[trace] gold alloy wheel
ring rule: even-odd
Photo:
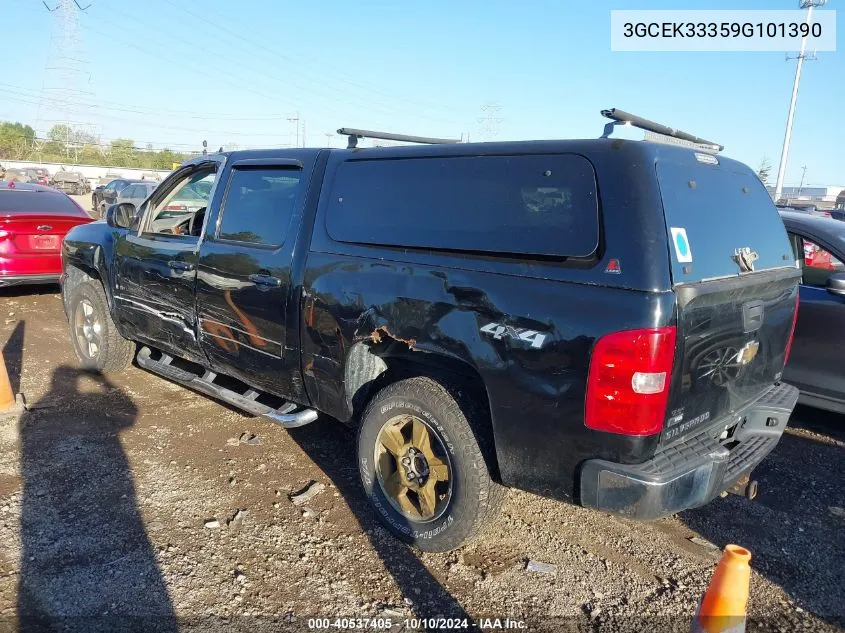
[[[393,507],[406,517],[417,522],[427,522],[437,519],[447,507],[451,496],[451,470],[449,456],[440,438],[423,420],[411,415],[400,415],[389,420],[383,425],[376,440],[375,453],[376,474],[380,486]]]

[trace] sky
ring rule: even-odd
[[[775,52],[611,52],[609,12],[613,9],[796,9],[799,0],[655,0],[588,2],[569,0],[425,0],[324,0],[309,2],[281,0],[81,0],[75,41],[62,47],[56,19],[39,0],[0,0],[3,22],[0,52],[5,71],[0,78],[0,119],[32,124],[40,134],[59,118],[66,118],[105,139],[130,138],[138,145],[197,151],[205,139],[209,146],[278,147],[305,141],[310,146],[345,146],[345,140],[331,133],[344,126],[429,136],[502,140],[598,137],[603,129],[602,109],[616,107],[726,145],[723,153],[757,168],[765,158],[772,165],[771,182],[777,172],[796,63]],[[805,185],[845,185],[845,133],[840,112],[845,102],[845,52],[819,52],[817,61],[804,63],[785,184],[798,185],[806,165]],[[39,106],[43,94],[57,95],[68,103],[63,113]],[[56,65],[71,57],[70,72],[58,72]],[[826,9],[845,9],[844,0],[830,0]]]

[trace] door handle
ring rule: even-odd
[[[258,285],[268,287],[279,287],[281,284],[281,280],[275,277],[269,275],[261,274],[251,274],[248,278],[249,280]]]
[[[194,270],[194,264],[186,262],[179,260],[172,260],[168,262],[168,266],[175,271],[180,271],[185,272]]]

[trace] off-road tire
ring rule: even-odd
[[[97,281],[85,281],[72,288],[68,300],[68,316],[72,345],[77,358],[82,367],[88,370],[106,373],[115,373],[123,370],[131,364],[135,351],[135,344],[120,335],[112,319],[107,300],[101,284]],[[100,338],[101,342],[99,354],[92,359],[80,349],[75,324],[77,310],[81,309],[82,300],[87,300],[93,307],[98,317],[101,328]]]
[[[402,540],[428,552],[445,552],[456,548],[475,537],[495,519],[505,493],[504,488],[492,480],[471,420],[467,416],[470,406],[462,407],[443,384],[429,377],[413,377],[390,384],[376,394],[363,413],[357,436],[358,465],[363,487],[379,518],[389,530]],[[431,522],[416,522],[405,516],[392,505],[377,478],[375,458],[376,443],[383,425],[403,412],[421,419],[437,434],[442,445],[448,452],[453,490],[443,514]]]

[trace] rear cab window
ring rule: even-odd
[[[658,159],[656,167],[670,242],[669,246],[674,284],[692,283],[737,275],[741,270],[733,258],[738,248],[749,248],[758,255],[753,268],[757,271],[795,265],[791,247],[781,219],[765,187],[749,168],[729,159],[695,152],[674,152],[671,159]]]
[[[332,186],[326,216],[326,230],[334,241],[372,245],[467,252],[518,253],[522,255],[561,258],[590,256],[596,251],[599,239],[598,205],[595,174],[590,161],[577,154],[423,157],[350,160],[339,165]]]
[[[73,200],[63,194],[44,191],[20,190],[16,191],[10,190],[0,190],[0,214],[34,214],[43,213],[89,217]]]

